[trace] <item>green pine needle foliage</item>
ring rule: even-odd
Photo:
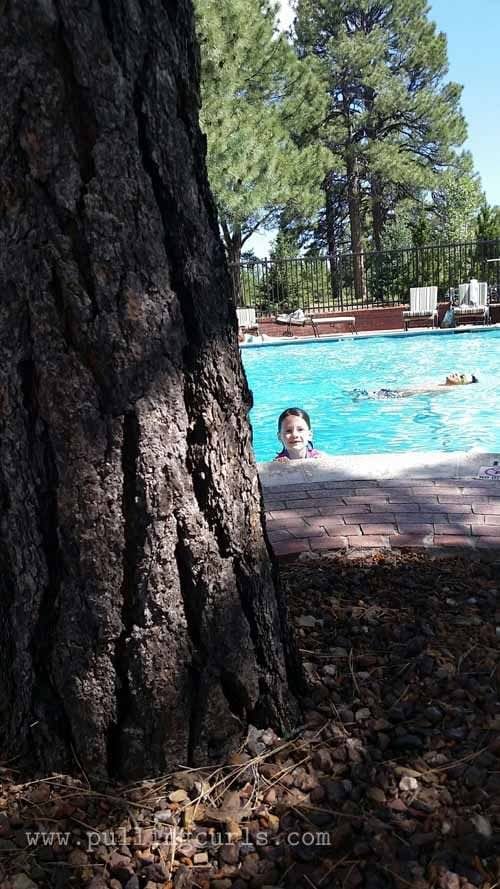
[[[421,202],[424,195],[444,189],[446,176],[456,175],[461,163],[459,149],[466,137],[466,124],[460,108],[461,86],[446,81],[447,67],[446,38],[428,18],[429,6],[424,0],[298,0],[296,25],[297,51],[302,58],[316,58],[328,88],[329,112],[318,127],[318,136],[330,152],[332,168],[342,167],[347,187],[354,175],[361,198],[356,212],[373,227],[373,241],[377,241],[400,202]]]
[[[313,213],[321,204],[321,183],[326,165],[326,153],[320,144],[307,137],[311,129],[325,113],[325,94],[318,86],[315,60],[299,61],[285,36],[278,33],[275,23],[277,7],[262,0],[197,0],[196,8],[202,65],[202,100],[201,123],[207,137],[207,160],[210,183],[217,204],[222,233],[230,261],[238,262],[243,243],[260,227],[271,228],[284,210],[300,214]]]

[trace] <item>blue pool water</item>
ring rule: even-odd
[[[476,447],[494,452],[500,450],[499,384],[500,380],[500,330],[407,336],[348,337],[336,340],[242,349],[242,358],[254,399],[254,406],[250,415],[256,459],[261,462],[272,459],[279,448],[276,436],[276,420],[281,411],[290,405],[305,408],[311,416],[315,446],[330,455],[438,450],[451,452]],[[352,389],[404,388],[442,381],[447,374],[454,371],[472,373],[480,380],[475,385],[453,387],[446,391],[393,400],[353,400]]]

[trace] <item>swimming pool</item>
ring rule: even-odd
[[[315,446],[330,455],[361,454],[407,451],[461,451],[477,447],[494,452],[500,450],[500,419],[498,387],[500,380],[500,329],[491,330],[394,336],[348,337],[333,340],[242,349],[241,355],[255,402],[250,417],[253,430],[254,452],[258,461],[271,460],[277,452],[276,421],[281,411],[288,406],[300,406],[311,414]],[[473,373],[480,379],[475,385],[452,387],[446,391],[393,400],[353,400],[352,389],[404,388],[444,379],[446,374],[454,371]]]

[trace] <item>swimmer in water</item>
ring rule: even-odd
[[[452,373],[447,375],[444,382],[405,389],[395,389],[383,388],[371,391],[360,389],[351,390],[354,400],[358,400],[367,398],[376,399],[392,399],[409,397],[414,395],[425,394],[449,390],[455,386],[472,384],[478,382],[477,378],[474,374],[456,373]]]

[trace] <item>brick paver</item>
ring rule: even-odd
[[[498,552],[500,545],[500,487],[498,483],[471,479],[429,480],[414,479],[403,482],[397,480],[369,481],[348,480],[285,485],[264,489],[267,531],[275,555],[282,559],[298,557],[304,553],[345,550],[388,549],[418,549],[447,548]]]

